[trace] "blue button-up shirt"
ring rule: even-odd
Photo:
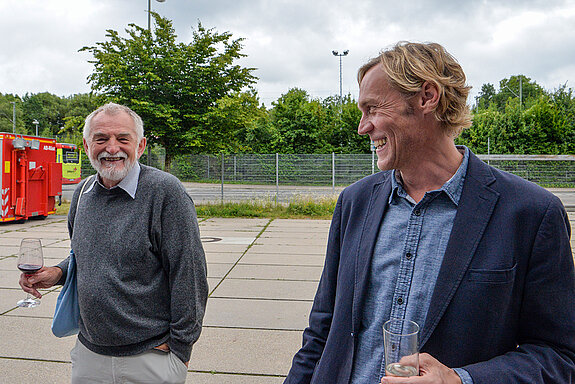
[[[399,173],[393,171],[392,188],[386,213],[380,228],[372,259],[367,290],[362,315],[362,326],[358,336],[358,346],[352,374],[352,383],[379,383],[385,371],[383,351],[383,323],[392,317],[413,320],[422,328],[425,322],[431,299],[453,224],[464,183],[470,151],[465,147],[460,147],[464,154],[463,161],[454,175],[438,190],[427,192],[418,204],[406,193],[401,184]],[[464,370],[457,370],[464,384],[471,383],[469,375]]]

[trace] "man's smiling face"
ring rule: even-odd
[[[102,112],[94,116],[90,124],[90,133],[87,140],[84,140],[84,146],[91,163],[100,176],[104,185],[108,188],[115,186],[127,175],[144,151],[146,141],[145,138],[138,139],[135,128],[135,124],[131,116],[124,111],[112,114]]]

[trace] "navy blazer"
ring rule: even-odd
[[[562,203],[557,197],[532,183],[489,166],[470,153],[469,164],[459,205],[425,324],[421,329],[420,348],[451,368],[462,367],[468,371],[476,384],[534,383],[575,383],[575,277],[573,257],[570,246],[570,224]],[[291,384],[314,383],[349,383],[358,335],[362,323],[361,314],[374,247],[391,190],[390,172],[379,172],[348,187],[341,193],[332,219],[324,268],[310,315],[308,328],[304,331],[302,348],[296,354],[285,383]]]

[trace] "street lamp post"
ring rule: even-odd
[[[151,0],[148,0],[148,31],[151,32]],[[151,164],[151,151],[150,144],[148,144],[147,147],[147,165],[150,166]],[[161,2],[159,3],[165,2],[165,0],[156,0],[157,2]]]
[[[151,0],[148,0],[148,31],[152,30],[151,29]],[[156,0],[156,1],[161,3],[166,1],[164,0]]]
[[[36,136],[38,136],[38,127],[39,123],[36,119],[31,122],[36,126],[35,128]]]
[[[339,53],[339,52],[335,50],[331,52],[334,56],[338,56],[339,57],[340,71],[340,107],[342,103],[342,58],[343,56],[347,56],[349,54],[349,50],[346,50],[341,53]]]

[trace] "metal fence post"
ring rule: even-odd
[[[278,203],[279,199],[279,153],[276,153],[276,204]]]
[[[207,178],[209,181],[210,177],[210,155],[206,155],[207,159]]]
[[[335,154],[336,153],[332,152],[332,193],[336,194],[335,193]]]
[[[221,170],[221,202],[223,205],[224,195],[224,154],[222,151],[221,158],[221,163],[222,161]]]

